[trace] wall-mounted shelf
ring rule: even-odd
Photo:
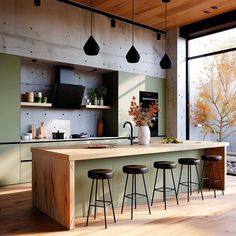
[[[21,102],[21,106],[28,107],[52,107],[52,104],[50,103],[39,103],[25,102]]]
[[[103,106],[101,105],[84,105],[86,106],[82,106],[82,108],[91,109],[109,109],[112,107],[104,105]]]

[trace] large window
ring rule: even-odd
[[[189,138],[193,140],[208,140],[229,141],[232,147],[236,150],[236,35],[236,29],[232,29],[194,39],[188,40],[188,58],[189,102],[190,119],[189,122]]]

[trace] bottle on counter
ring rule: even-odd
[[[103,135],[104,126],[103,123],[102,118],[100,118],[98,119],[97,128],[97,135],[98,137],[102,137]]]

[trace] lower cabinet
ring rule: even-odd
[[[8,185],[12,184],[16,184],[20,183],[20,144],[2,144],[4,145],[0,145],[0,186]]]
[[[20,182],[22,183],[31,182],[32,180],[31,181],[32,175],[32,161],[29,161],[25,162],[21,162],[21,169]]]

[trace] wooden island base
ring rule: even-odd
[[[42,211],[61,224],[69,229],[74,229],[75,225],[75,217],[85,215],[89,194],[90,182],[87,177],[87,170],[95,168],[112,168],[115,174],[112,183],[112,190],[114,198],[115,207],[120,206],[121,198],[123,191],[123,175],[121,170],[123,165],[130,164],[144,164],[148,166],[150,171],[147,175],[148,193],[152,187],[155,170],[153,170],[152,163],[157,160],[171,160],[176,161],[181,157],[195,157],[199,158],[203,154],[218,154],[222,156],[222,160],[219,164],[224,190],[225,188],[226,162],[226,147],[228,143],[211,142],[203,141],[199,142],[195,141],[185,141],[180,144],[164,144],[160,142],[153,142],[148,145],[115,145],[108,145],[107,148],[95,149],[88,148],[88,145],[72,145],[56,147],[52,147],[32,148],[32,184],[33,206]],[[175,180],[178,181],[179,170],[175,170]]]

